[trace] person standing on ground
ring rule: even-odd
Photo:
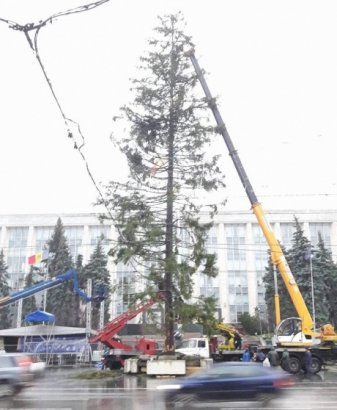
[[[245,362],[250,362],[251,358],[251,357],[250,353],[248,349],[245,349],[244,353],[243,354],[242,361]]]
[[[289,372],[289,353],[287,349],[284,349],[281,360],[281,365],[283,369]]]
[[[273,367],[277,367],[279,364],[279,358],[278,354],[274,348],[273,346],[270,351],[269,351],[267,356],[269,360],[271,366]]]
[[[259,349],[258,349],[255,357],[255,361],[258,363],[262,363],[263,362],[265,358],[265,354]]]
[[[307,348],[306,348],[304,356],[304,372],[308,375],[310,375],[312,370],[311,368],[312,366],[312,356],[311,351]]]

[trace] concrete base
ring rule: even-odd
[[[202,359],[201,358],[200,363],[201,368],[205,368],[207,369],[213,365],[213,359]]]
[[[138,359],[134,358],[130,359],[126,359],[124,363],[124,373],[127,373],[136,374],[139,372],[138,365]]]
[[[151,360],[147,362],[147,372],[146,370],[147,375],[153,375],[155,376],[160,375],[186,375],[186,364],[185,360]]]

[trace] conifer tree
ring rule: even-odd
[[[313,319],[314,312],[315,313],[316,323],[324,322],[327,318],[327,313],[324,301],[325,297],[324,272],[321,272],[317,275],[314,284],[312,281],[312,273],[315,269],[315,248],[312,246],[310,241],[305,237],[304,232],[297,218],[295,218],[295,230],[293,235],[292,246],[288,254],[288,262],[304,300],[309,311]],[[313,309],[313,300],[316,300],[315,307],[315,312]],[[314,285],[314,292],[312,292],[312,285]]]
[[[109,207],[119,234],[117,245],[110,251],[117,262],[132,263],[139,276],[134,279],[138,282],[141,278],[140,266],[145,267],[146,293],[151,294],[159,288],[166,292],[165,309],[165,351],[174,350],[173,330],[175,317],[179,314],[179,300],[189,301],[192,295],[194,274],[199,271],[211,276],[217,276],[216,256],[207,252],[205,243],[212,221],[200,223],[201,204],[193,193],[198,189],[209,192],[223,186],[223,177],[217,164],[220,155],[209,155],[209,144],[215,129],[208,124],[209,109],[205,99],[196,96],[195,87],[198,79],[186,53],[193,47],[192,39],[184,34],[184,20],[181,13],[160,18],[160,23],[155,29],[155,36],[149,42],[149,51],[140,58],[140,76],[132,81],[134,97],[133,103],[122,110],[130,126],[130,134],[116,141],[128,162],[130,172],[127,184],[123,185],[113,182],[107,186],[104,204]],[[217,208],[211,203],[211,220]]]
[[[55,322],[57,325],[70,326],[77,326],[78,322],[78,313],[76,307],[76,297],[73,292],[73,283],[71,282],[66,282],[55,288],[48,290],[47,297],[47,311],[55,315]],[[49,278],[51,278],[64,273],[73,267],[72,257],[66,239],[63,225],[61,219],[58,218],[54,231],[51,238],[48,242],[49,248],[49,252],[52,256],[48,266],[48,272]]]
[[[307,307],[312,317],[315,321],[316,327],[329,322],[334,322],[335,318],[333,307],[334,303],[335,291],[337,286],[336,279],[336,267],[320,235],[317,249],[312,246],[309,240],[305,237],[304,232],[298,219],[295,216],[294,223],[295,230],[293,234],[291,249],[283,250],[291,271],[298,286]],[[280,301],[281,319],[298,315],[294,307],[284,283],[283,279],[278,275],[278,290]],[[266,303],[270,311],[274,311],[273,301],[274,291],[273,267],[269,258],[269,265],[266,269],[266,274],[263,279],[266,286],[265,297]],[[315,304],[313,309],[313,300]],[[315,312],[315,318],[312,316]]]
[[[22,305],[22,318],[25,318],[26,315],[32,312],[37,310],[37,305],[35,297],[35,295],[32,295],[32,296],[23,300]],[[34,280],[34,268],[32,265],[29,272],[25,278],[24,283],[24,288],[32,287],[35,283],[39,282]]]
[[[275,291],[274,272],[274,268],[270,254],[270,251],[268,251],[269,255],[268,262],[263,279],[265,286],[265,302],[267,306],[268,314],[268,318],[269,324],[273,329],[275,326]],[[277,284],[277,288],[279,297],[280,305],[280,310],[281,318],[284,318],[297,316],[295,309],[283,280],[278,271],[276,275]],[[288,260],[288,254],[286,249],[281,246],[286,259]]]
[[[317,328],[325,324],[330,323],[335,326],[337,325],[337,267],[332,258],[331,252],[327,249],[320,233],[318,234],[319,240],[316,249],[314,253],[312,262],[313,266],[313,280],[315,292],[315,304]],[[324,291],[318,292],[317,282],[324,280]]]
[[[108,322],[109,318],[109,309],[110,299],[109,295],[111,281],[110,278],[110,274],[107,268],[107,263],[108,259],[103,247],[101,241],[99,241],[93,252],[87,265],[85,265],[82,271],[82,277],[86,284],[88,279],[92,279],[92,291],[93,297],[100,287],[104,287],[107,291],[107,297],[104,302],[104,323]],[[100,304],[93,302],[92,305],[92,310],[91,325],[93,329],[98,329],[99,327]]]
[[[3,250],[4,249],[1,249],[0,254],[0,298],[2,298],[9,295],[10,291],[10,288],[8,284],[9,277],[8,272],[7,273],[8,268],[5,262],[5,256]],[[10,310],[9,306],[0,309],[0,329],[6,329],[11,327],[11,321]]]

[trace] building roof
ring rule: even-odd
[[[32,326],[27,326],[16,328],[6,329],[0,330],[0,337],[9,336],[19,337],[22,336],[40,336],[38,335],[47,336],[53,336],[57,335],[60,336],[64,335],[65,336],[82,334],[87,335],[86,328],[68,327],[61,326],[43,325],[34,325]],[[96,334],[97,332],[91,329],[90,334]]]

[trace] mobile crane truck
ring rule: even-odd
[[[337,336],[332,325],[328,324],[322,326],[319,333],[313,329],[313,320],[287,262],[281,247],[267,220],[262,207],[258,200],[239,157],[238,153],[233,144],[217,106],[216,101],[212,96],[198,62],[194,54],[194,50],[190,50],[188,54],[195,70],[196,74],[205,94],[209,106],[217,124],[217,131],[222,135],[240,179],[251,204],[252,210],[256,217],[259,225],[262,230],[271,252],[271,256],[274,267],[278,269],[299,317],[291,317],[281,321],[280,316],[279,298],[276,287],[275,292],[275,315],[276,327],[273,342],[280,357],[284,349],[288,349],[290,357],[289,368],[290,372],[297,373],[304,367],[304,355],[306,347],[310,347],[312,354],[312,373],[318,373],[324,364],[337,363]],[[221,359],[221,350],[216,358]],[[267,352],[268,348],[262,348]]]

